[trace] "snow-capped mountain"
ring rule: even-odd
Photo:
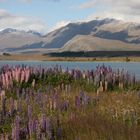
[[[87,22],[71,23],[61,28],[47,34],[43,36],[39,33],[32,31],[19,31],[15,29],[6,29],[0,32],[0,46],[1,50],[10,51],[22,51],[27,49],[33,50],[37,49],[41,51],[42,49],[46,49],[46,51],[52,49],[57,49],[61,51],[78,51],[82,50],[86,51],[101,50],[115,50],[113,51],[124,50],[128,51],[135,50],[140,50],[140,24],[136,23],[128,22],[124,22],[124,21],[106,18],[107,19],[97,19]]]

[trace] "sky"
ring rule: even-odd
[[[99,18],[113,18],[134,22],[140,22],[140,0],[0,0],[0,30],[2,30],[6,28],[12,28],[22,30],[32,30],[40,32],[45,33],[49,32],[66,25],[71,22],[80,22],[89,21],[94,19],[98,17]]]

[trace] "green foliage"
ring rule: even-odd
[[[0,134],[4,133],[8,133],[11,132],[11,124],[12,120],[10,119],[5,119],[4,123],[1,125],[0,126]]]

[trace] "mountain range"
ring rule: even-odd
[[[9,28],[2,31],[0,31],[0,51],[3,52],[19,53],[36,52],[41,52],[58,51],[56,52],[70,51],[74,52],[81,51],[140,51],[140,25],[139,23],[127,22],[119,20],[106,18],[107,19],[97,19],[90,21],[86,22],[70,23],[67,25],[49,33],[45,35],[43,35],[40,33],[32,31],[22,31],[14,29]]]

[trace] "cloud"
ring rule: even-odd
[[[33,1],[36,1],[34,0],[14,0],[17,1],[27,3],[29,3]],[[62,0],[44,0],[47,1],[58,2]],[[0,0],[0,2],[7,2],[11,0],[9,0]]]
[[[19,1],[27,3],[29,3],[33,0],[19,0]]]
[[[17,1],[27,2],[36,1],[34,0],[19,0]],[[62,0],[46,0],[44,1],[48,1],[57,2]]]
[[[53,31],[60,28],[65,26],[71,22],[71,21],[62,20],[62,21],[57,22],[53,27],[49,29],[49,32]]]
[[[82,9],[86,9],[91,8],[95,6],[95,1],[94,1],[90,0],[92,1],[87,1],[79,5],[77,8]]]
[[[97,17],[97,16],[100,17],[109,17],[122,19],[127,20],[134,21],[138,21],[139,23],[140,19],[140,0],[87,0],[86,2],[82,3],[76,7],[80,8],[78,9],[84,9],[82,10],[86,9],[91,8],[95,9],[96,8],[95,12],[88,17],[88,18]]]
[[[0,10],[0,30],[2,30],[6,28],[12,28],[22,30],[32,30],[40,32],[42,32],[46,31],[46,26],[40,19],[29,17],[24,16],[20,16],[12,14],[5,10],[1,9]]]

